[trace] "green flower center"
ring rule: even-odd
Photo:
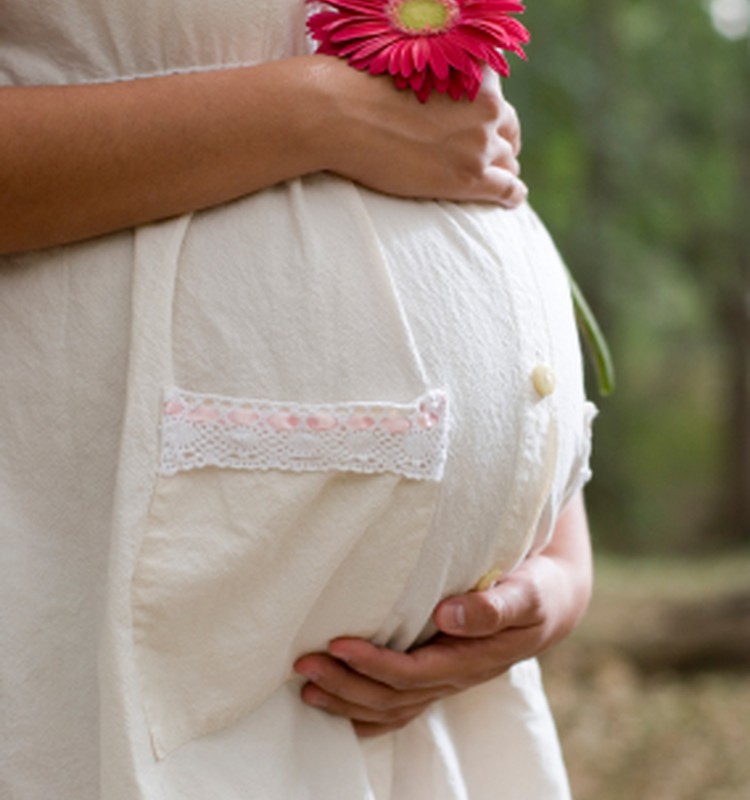
[[[417,33],[433,32],[444,30],[452,20],[454,10],[450,0],[398,0],[393,5],[392,10],[393,16],[399,27],[408,32]]]

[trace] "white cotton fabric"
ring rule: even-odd
[[[569,796],[562,760],[535,662],[519,663],[507,675],[439,703],[402,731],[371,741],[358,741],[349,723],[303,705],[293,659],[343,634],[404,649],[431,636],[430,612],[442,597],[472,588],[490,568],[508,571],[547,541],[560,509],[588,478],[589,430],[593,409],[583,396],[580,355],[564,271],[552,243],[531,210],[388,198],[328,174],[295,180],[212,210],[78,244],[0,259],[0,495],[3,579],[0,583],[0,797],[16,800],[247,800],[561,800]],[[0,84],[91,82],[255,63],[305,52],[303,0],[65,0],[4,0],[0,24]],[[309,471],[208,466],[167,474],[160,469],[165,391],[174,386],[197,395],[322,409],[366,402],[385,408],[407,406],[430,392],[444,393],[450,412],[443,466],[436,474],[410,477],[388,469],[370,474],[331,468]],[[532,375],[540,363],[554,370],[557,386],[547,397],[535,392]]]

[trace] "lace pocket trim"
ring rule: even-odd
[[[448,404],[444,391],[432,391],[407,404],[365,402],[315,405],[236,398],[192,392],[173,387],[165,391],[161,428],[161,475],[170,476],[179,472],[208,467],[254,470],[280,470],[296,472],[325,471],[345,471],[368,474],[386,472],[421,480],[441,480],[447,454],[448,428]]]

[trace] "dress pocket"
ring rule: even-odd
[[[256,708],[290,677],[293,660],[303,653],[325,648],[330,639],[343,634],[376,638],[417,564],[434,513],[447,454],[448,410],[444,393],[430,392],[410,403],[349,403],[312,405],[249,400],[172,389],[165,393],[161,430],[161,463],[134,575],[132,597],[135,653],[143,701],[157,758],[198,736],[225,727]]]

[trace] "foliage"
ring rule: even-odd
[[[571,270],[590,301],[611,344],[618,373],[618,392],[602,404],[595,446],[595,480],[588,493],[595,533],[602,544],[621,549],[680,548],[745,535],[746,531],[727,531],[731,516],[725,512],[732,426],[741,410],[729,403],[733,391],[732,337],[723,312],[727,299],[750,291],[750,277],[740,254],[749,245],[750,197],[743,197],[742,159],[750,144],[742,139],[750,106],[750,54],[746,40],[731,43],[714,32],[706,5],[698,0],[550,0],[529,4],[525,20],[532,33],[528,64],[516,70],[506,89],[524,124],[523,168],[533,202],[549,226]]]

